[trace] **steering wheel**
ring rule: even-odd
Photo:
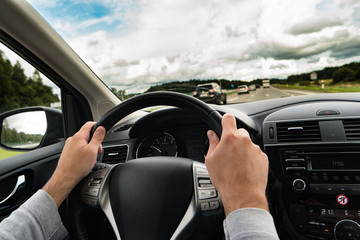
[[[223,213],[223,209],[219,195],[211,183],[205,164],[185,158],[162,156],[142,158],[115,165],[103,165],[100,170],[94,171],[77,187],[69,197],[70,219],[70,234],[77,239],[87,239],[86,230],[84,226],[84,221],[81,217],[81,204],[101,208],[107,217],[113,229],[117,239],[186,239],[191,237],[201,219],[207,216],[216,216]],[[214,130],[219,137],[221,136],[221,115],[210,106],[199,100],[190,96],[174,92],[153,92],[134,97],[119,104],[103,116],[94,126],[91,132],[91,137],[98,126],[103,126],[107,132],[121,119],[133,112],[146,107],[160,105],[175,106],[188,111],[204,120],[210,129]]]

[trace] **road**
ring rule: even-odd
[[[317,92],[313,92],[301,90],[285,89],[280,89],[272,87],[269,88],[259,88],[255,90],[257,91],[252,91],[251,90],[249,94],[242,94],[238,95],[237,93],[229,94],[227,97],[227,103],[229,104],[247,102],[262,100],[265,100],[275,98],[281,98],[295,96],[301,95],[318,94]]]

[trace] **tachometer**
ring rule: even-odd
[[[144,138],[137,149],[136,156],[138,158],[144,157],[159,156],[177,156],[177,146],[176,141],[174,137],[168,133],[163,132],[161,133],[156,133],[145,138]]]

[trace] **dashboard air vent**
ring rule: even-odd
[[[120,146],[110,147],[104,148],[104,153],[103,157],[102,162],[110,164],[123,163],[126,161],[128,153],[128,146],[126,145],[122,145]]]
[[[295,122],[277,123],[277,136],[278,142],[300,142],[317,141],[321,141],[321,137],[320,132],[319,125],[317,121],[306,121],[302,122]]]
[[[346,120],[343,120],[343,124],[345,131],[345,133],[347,140],[360,140],[360,119],[350,119]]]

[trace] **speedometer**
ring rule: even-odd
[[[156,133],[145,138],[142,141],[137,149],[136,156],[138,158],[144,157],[159,156],[177,156],[177,146],[176,141],[174,137],[168,133],[163,132],[161,133]]]

